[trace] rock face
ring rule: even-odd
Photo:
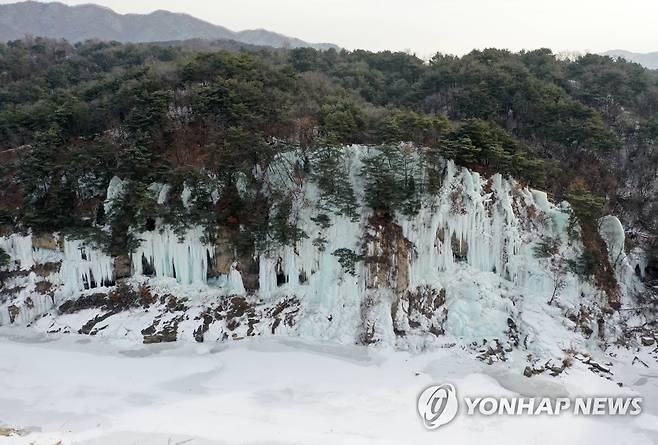
[[[404,337],[411,334],[419,336],[429,333],[437,337],[445,334],[445,324],[448,314],[448,309],[445,304],[446,302],[446,294],[444,289],[438,290],[427,286],[423,286],[413,290],[409,290],[399,295],[397,299],[391,307],[391,311],[394,327],[394,331],[397,336]]]
[[[127,278],[131,276],[131,261],[129,255],[119,255],[114,258],[114,275],[116,279],[120,279]]]
[[[232,244],[230,239],[226,234],[218,233],[214,242],[214,252],[210,261],[208,271],[208,279],[218,279],[228,276],[231,272],[231,267],[234,266],[239,273],[245,289],[251,291],[257,291],[259,280],[259,264],[255,253],[239,255],[236,248]]]
[[[60,250],[60,247],[58,238],[52,234],[43,233],[32,237],[32,242],[33,248],[37,248],[49,250],[54,251]]]
[[[615,158],[605,160],[612,166],[618,179],[618,184],[616,196],[615,214],[622,222],[627,231],[628,237],[632,244],[648,251],[658,245],[658,174],[655,150],[631,140],[626,142]],[[648,281],[658,281],[658,257],[655,252],[650,256],[645,252],[636,264],[640,268],[639,273]]]
[[[392,221],[389,216],[380,215],[371,217],[369,224],[370,230],[366,238],[368,249],[365,260],[367,267],[367,287],[371,289],[382,288],[388,288],[393,290],[397,293],[402,292],[408,288],[409,282],[409,267],[413,246],[411,242],[404,237],[401,227]]]
[[[318,186],[311,180],[276,183],[294,195],[292,216],[298,230],[313,236],[302,237],[293,245],[270,245],[256,252],[238,254],[227,234],[219,233],[212,245],[203,241],[203,229],[196,226],[181,234],[155,220],[153,231],[133,234],[143,242],[128,256],[110,257],[79,240],[60,239],[57,246],[49,239],[17,234],[0,237],[0,245],[11,257],[0,297],[0,325],[29,324],[44,331],[77,332],[92,335],[126,335],[145,342],[228,340],[260,335],[293,335],[347,343],[374,344],[414,350],[459,343],[477,352],[487,364],[506,359],[512,349],[522,348],[535,357],[563,358],[564,337],[573,348],[589,348],[596,337],[602,344],[623,337],[630,344],[645,345],[656,336],[636,320],[607,307],[599,289],[567,268],[567,262],[582,254],[582,245],[568,236],[569,205],[553,205],[541,191],[531,190],[497,174],[488,179],[448,161],[443,163],[442,185],[436,194],[427,198],[415,214],[377,213],[361,204],[361,216],[356,219],[332,212],[320,225],[316,216],[322,212]],[[608,216],[601,221],[601,233],[606,242],[620,287],[621,305],[632,306],[643,285],[635,271],[633,256],[626,253],[620,221]],[[353,178],[374,149],[354,146],[346,150],[346,165]],[[548,237],[560,241],[552,258],[536,257],[535,248]],[[80,312],[89,319],[80,321]]]
[[[215,277],[229,274],[231,265],[236,259],[235,250],[227,237],[220,233],[219,233],[214,244],[214,251],[213,260],[211,264],[211,274]]]

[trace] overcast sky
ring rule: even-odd
[[[623,49],[640,52],[658,51],[658,0],[350,0],[97,0],[91,2],[107,6],[121,13],[147,13],[157,9],[188,13],[204,20],[236,30],[264,28],[313,42],[331,42],[349,49],[361,48],[373,50],[411,50],[424,58],[438,51],[462,55],[474,48],[495,47],[514,50],[548,47],[557,52],[567,50],[600,52],[611,49]],[[90,3],[91,1],[63,0],[68,4]],[[0,0],[0,3],[12,3],[17,0]]]

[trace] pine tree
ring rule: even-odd
[[[578,180],[571,184],[568,191],[567,198],[573,209],[573,214],[581,225],[587,228],[595,228],[599,219],[602,215],[604,203],[604,199],[593,195],[582,180]]]
[[[357,202],[345,161],[344,154],[342,149],[331,145],[327,145],[315,151],[312,155],[313,171],[313,177],[317,183],[321,193],[321,206],[330,211],[347,216],[353,220],[357,220],[359,215]]]

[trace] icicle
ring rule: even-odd
[[[268,297],[277,289],[277,279],[275,267],[276,262],[264,255],[260,255],[259,262],[259,293],[264,297]]]
[[[299,284],[299,270],[297,266],[297,256],[292,247],[286,247],[284,252],[283,263],[284,273],[286,276],[287,284],[292,287],[297,287]]]
[[[617,279],[620,284],[627,287],[635,285],[636,278],[634,269],[628,257],[625,252],[625,232],[621,223],[617,217],[610,215],[602,217],[599,221],[599,231],[607,247],[608,253],[609,261],[613,268]]]
[[[0,246],[10,257],[14,261],[18,262],[21,270],[28,270],[34,266],[34,260],[32,244],[32,235],[30,234],[25,236],[18,234],[12,234],[7,237],[0,237]]]
[[[101,287],[113,281],[113,261],[111,257],[98,250],[85,245],[79,240],[72,240],[64,239],[64,252],[60,275],[65,293],[71,293],[82,290],[97,287]]]
[[[212,246],[204,244],[200,241],[203,235],[202,228],[197,227],[186,232],[181,239],[170,227],[140,234],[139,237],[142,241],[140,245],[131,255],[134,275],[143,275],[142,257],[152,266],[157,277],[168,277],[175,278],[180,284],[204,284],[207,280],[208,257],[213,257],[214,253]]]
[[[452,161],[448,161],[443,185],[440,194],[431,202],[422,208],[418,215],[411,220],[401,219],[401,225],[406,238],[413,242],[418,256],[410,265],[410,285],[415,286],[439,280],[439,273],[454,270],[456,266],[454,247],[465,252],[465,263],[477,270],[484,272],[494,272],[502,277],[518,283],[525,279],[523,266],[512,260],[520,251],[522,244],[520,226],[513,209],[513,182],[505,179],[500,175],[495,175],[490,178],[490,191],[485,190],[485,182],[478,173],[456,167]],[[528,193],[524,198],[532,200],[532,195]]]
[[[233,262],[230,268],[227,285],[229,294],[234,295],[242,295],[246,293],[243,282],[241,274],[237,269],[237,262]]]

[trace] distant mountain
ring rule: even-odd
[[[642,65],[650,69],[658,69],[658,51],[654,52],[646,53],[636,53],[628,51],[622,50],[611,50],[602,54],[614,57],[621,57],[625,59]]]
[[[320,49],[338,48],[334,45],[326,43],[309,43],[299,39],[260,29],[235,32],[224,27],[209,23],[186,14],[160,10],[147,14],[119,14],[108,8],[91,4],[71,6],[60,3],[44,3],[31,1],[0,5],[0,41],[16,40],[28,35],[55,38],[64,38],[72,42],[82,41],[87,39],[114,40],[122,42],[152,42],[196,39],[221,40],[231,40],[256,45],[276,47],[311,47]]]

